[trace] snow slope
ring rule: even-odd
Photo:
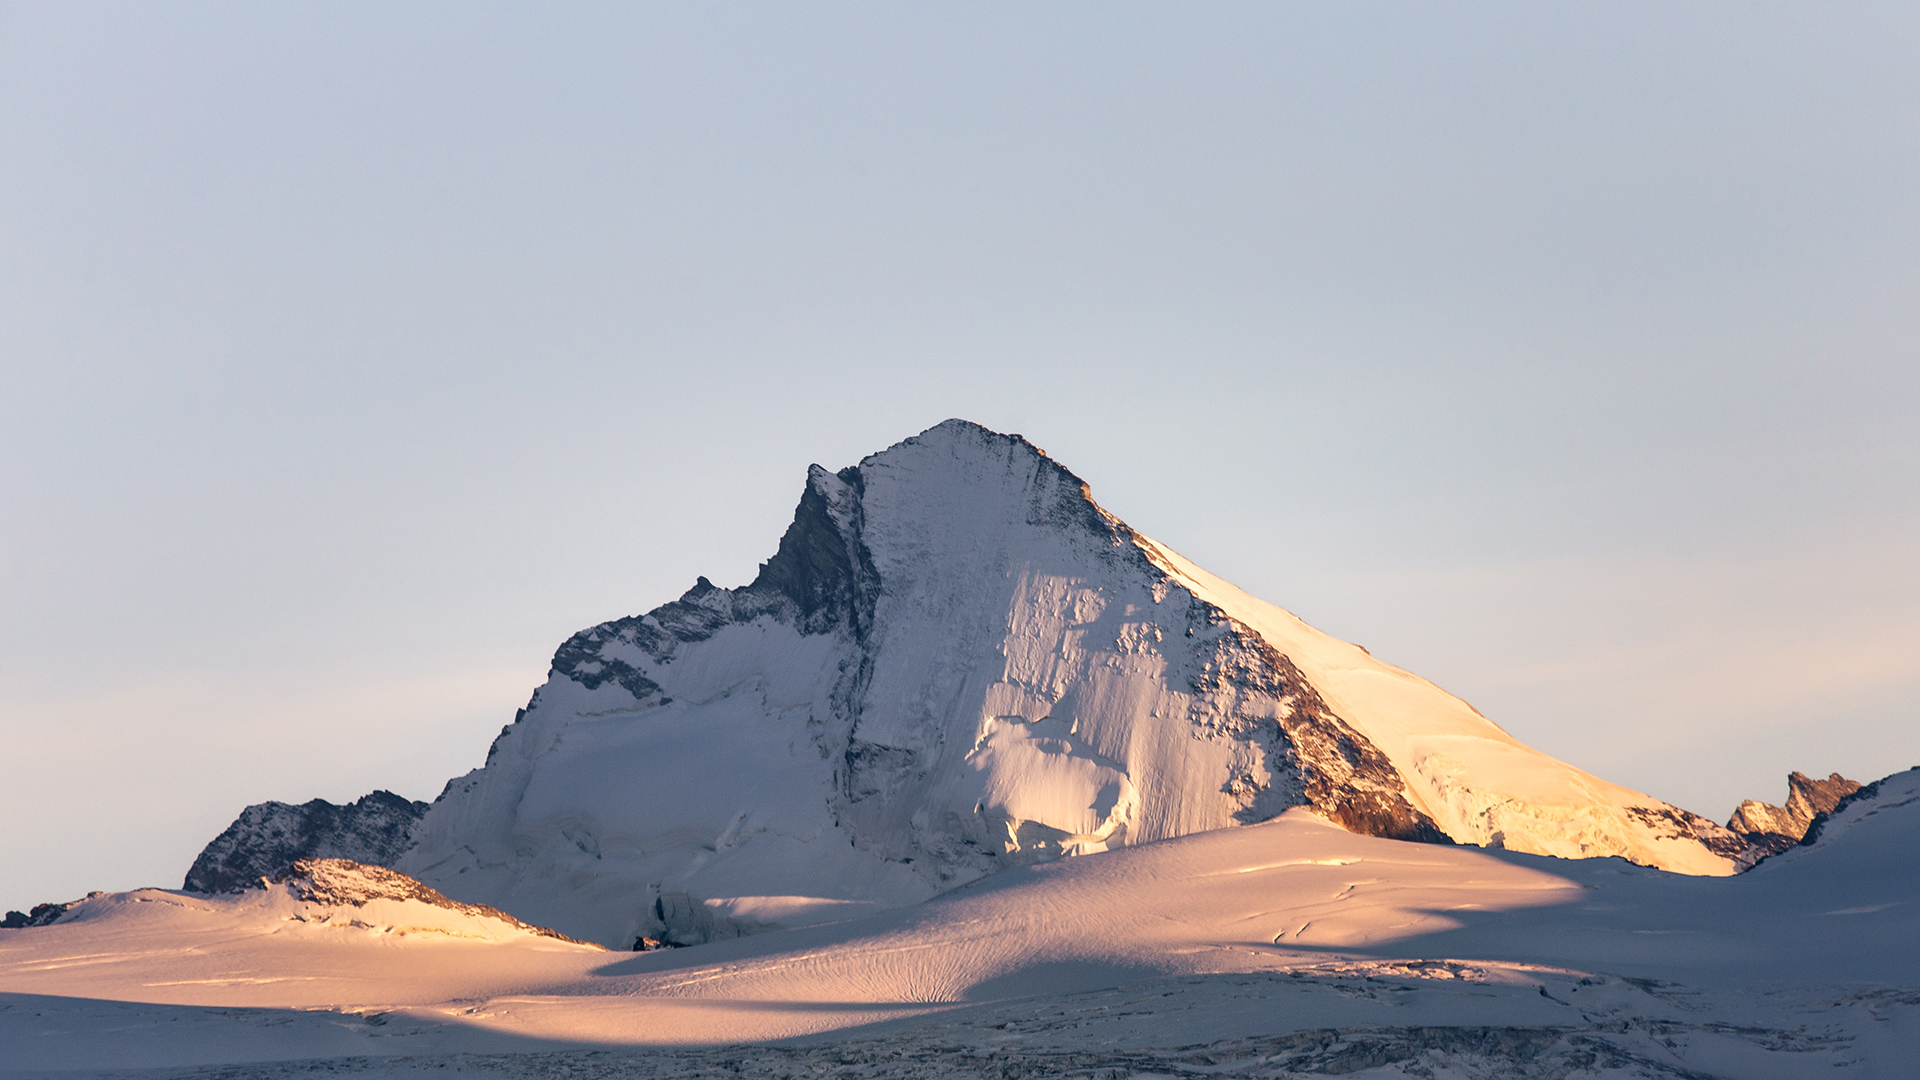
[[[13,1070],[280,1060],[247,1075],[666,1075],[810,1074],[867,1062],[863,1076],[961,1075],[1012,1054],[1046,1074],[1204,1071],[1230,1077],[1354,1072],[1371,1061],[1382,1075],[1584,1075],[1694,1077],[1904,1077],[1920,1035],[1920,860],[1920,770],[1889,777],[1837,812],[1814,840],[1735,878],[1685,877],[1610,860],[1575,861],[1356,836],[1301,808],[1264,823],[1005,871],[927,902],[836,923],[663,952],[613,955],[442,908],[322,910],[284,890],[210,899],[152,890],[88,900],[52,926],[0,933],[0,1040]],[[621,1047],[735,1047],[629,1056]],[[798,1039],[766,1050],[736,1044]]]
[[[751,585],[721,590],[703,579],[679,601],[579,633],[557,652],[550,678],[473,774],[452,781],[415,830],[415,846],[394,864],[449,893],[619,948],[642,936],[695,941],[844,915],[851,905],[906,905],[1003,868],[1261,821],[1302,804],[1361,834],[1583,857],[1616,855],[1689,874],[1729,874],[1745,864],[1746,842],[1720,826],[1532,751],[1449,694],[1226,584],[1102,511],[1079,479],[1023,439],[951,420],[836,474],[814,466],[791,527]]]
[[[1150,540],[1140,540],[1197,597],[1216,606],[1287,656],[1338,713],[1385,753],[1408,784],[1413,801],[1455,841],[1566,858],[1616,856],[1686,874],[1721,875],[1738,870],[1745,845],[1728,831],[1694,814],[1598,778],[1522,744],[1464,702],[1422,678],[1373,658],[1365,649],[1317,631],[1287,611],[1249,595]]]

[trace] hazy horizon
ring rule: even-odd
[[[1209,6],[416,7],[42,6],[0,6],[0,358],[10,415],[0,438],[0,711],[3,908],[141,885],[177,886],[197,850],[253,801],[349,800],[378,787],[425,799],[480,761],[571,632],[673,600],[699,576],[737,586],[775,549],[811,462],[838,469],[953,415],[1026,436],[1090,483],[1101,505],[1219,576],[1456,693],[1526,743],[1597,774],[1723,821],[1741,798],[1782,801],[1789,769],[1870,780],[1920,763],[1920,72],[1912,62],[1920,15],[1907,5]]]

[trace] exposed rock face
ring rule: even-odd
[[[1776,806],[1755,800],[1745,801],[1736,809],[1728,823],[1729,829],[1744,838],[1756,854],[1754,858],[1782,852],[1801,842],[1817,817],[1831,813],[1847,798],[1862,790],[1862,785],[1833,772],[1826,780],[1816,780],[1795,770],[1788,777],[1789,794],[1785,806]]]
[[[844,910],[833,905],[909,903],[1003,867],[1263,820],[1303,804],[1358,832],[1409,840],[1489,844],[1560,857],[1619,856],[1688,873],[1734,873],[1747,843],[1720,825],[1594,777],[1523,746],[1455,697],[1211,576],[1099,508],[1082,481],[1023,439],[952,420],[844,470],[811,469],[792,524],[751,584],[726,590],[702,578],[679,600],[575,634],[556,653],[550,678],[489,751],[486,767],[450,782],[395,865],[443,889],[624,949],[635,939],[698,936],[704,900],[790,922]]]
[[[1831,809],[1816,815],[1797,847],[1810,848],[1832,843],[1855,827],[1883,814],[1920,804],[1920,765],[1864,785],[1839,799]]]
[[[412,830],[429,805],[408,800],[387,791],[377,791],[347,805],[335,805],[319,798],[298,806],[274,801],[247,807],[232,825],[203,849],[186,876],[184,889],[209,893],[230,891],[251,886],[263,878],[285,874],[299,859],[345,859],[376,866],[388,865],[410,846]]]

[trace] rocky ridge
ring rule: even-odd
[[[338,805],[317,798],[299,806],[273,801],[247,807],[230,826],[203,849],[187,873],[183,887],[188,891],[215,893],[249,887],[262,878],[283,875],[300,859],[348,859],[361,864],[387,866],[412,845],[412,829],[428,808],[427,803],[412,801],[384,790],[371,793],[350,804]]]
[[[9,911],[0,920],[0,929],[24,929],[52,925],[76,905],[85,901],[49,902],[35,905],[27,912]],[[89,898],[104,895],[99,892],[89,893]]]
[[[1818,818],[1830,814],[1848,798],[1862,790],[1862,785],[1833,772],[1826,780],[1818,780],[1794,770],[1788,777],[1788,797],[1784,806],[1776,806],[1755,800],[1744,801],[1738,806],[1728,822],[1728,829],[1742,836],[1758,857],[1780,853],[1800,843]]]

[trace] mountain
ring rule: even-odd
[[[411,801],[387,791],[376,791],[350,804],[338,805],[317,798],[299,806],[273,801],[247,807],[231,826],[204,848],[186,875],[184,889],[213,894],[251,886],[261,879],[285,873],[297,860],[342,858],[385,867],[410,847],[412,829],[428,808],[426,803]]]
[[[1305,805],[1354,833],[1406,840],[1482,845],[1571,858],[1614,856],[1687,874],[1730,875],[1759,856],[1742,837],[1701,817],[1597,778],[1524,746],[1456,697],[1214,577],[1102,510],[1081,480],[1024,439],[953,419],[837,472],[811,467],[793,522],[751,584],[727,590],[702,578],[679,600],[578,633],[557,650],[549,679],[491,747],[485,766],[448,784],[393,865],[448,893],[609,945],[801,924],[919,900],[1005,867],[1261,821]]]
[[[517,932],[586,946],[556,931],[526,923],[495,908],[454,901],[418,881],[390,869],[345,859],[319,858],[298,860],[285,873],[254,882],[249,888],[284,895],[318,913],[303,912],[298,919],[326,922],[345,916],[348,925],[378,928],[389,933],[432,932],[473,937],[473,923],[495,923],[484,936],[496,937]],[[409,904],[437,910],[429,920],[416,914],[408,921],[368,922],[366,916],[381,913],[381,906],[410,910]]]
[[[1818,818],[1835,810],[1841,803],[1861,790],[1862,785],[1833,772],[1826,780],[1816,780],[1795,770],[1788,777],[1789,794],[1785,806],[1776,806],[1755,800],[1745,800],[1737,808],[1727,824],[1730,830],[1743,836],[1753,848],[1772,855],[1784,851],[1801,841]]]

